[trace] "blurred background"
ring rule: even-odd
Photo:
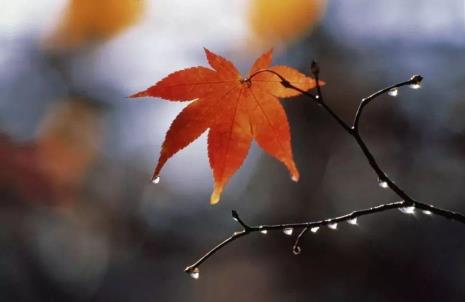
[[[169,161],[157,186],[149,182],[165,133],[173,119],[184,106],[155,99],[129,100],[127,96],[149,86],[171,72],[189,66],[206,65],[202,46],[231,59],[245,73],[256,57],[273,46],[275,63],[290,65],[307,73],[312,59],[319,61],[326,100],[346,121],[350,121],[361,98],[385,86],[408,79],[414,73],[426,77],[420,90],[401,88],[397,97],[382,96],[367,109],[361,125],[364,137],[383,168],[405,190],[419,200],[465,213],[465,1],[280,0],[191,1],[171,0],[0,0],[0,301],[450,301],[465,301],[465,226],[421,213],[405,215],[396,210],[359,219],[359,226],[339,225],[337,231],[322,229],[316,234],[308,233],[302,243],[302,255],[294,256],[291,251],[294,239],[281,233],[253,234],[228,246],[201,267],[199,280],[192,280],[182,269],[238,228],[229,214],[235,208],[249,224],[296,222],[337,216],[353,210],[399,200],[393,194],[379,187],[375,175],[355,144],[323,110],[304,97],[284,101],[292,131],[295,160],[301,172],[301,181],[293,184],[283,166],[254,146],[241,170],[232,179],[217,207],[208,205],[212,186],[205,135]]]

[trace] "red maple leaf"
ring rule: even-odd
[[[299,179],[299,173],[293,160],[290,130],[285,112],[277,97],[289,97],[299,95],[297,91],[283,86],[282,77],[298,88],[306,91],[316,86],[314,80],[287,66],[270,66],[272,58],[272,50],[268,51],[256,60],[247,77],[243,78],[239,72],[231,62],[205,49],[208,61],[213,70],[205,67],[194,67],[174,72],[147,89],[130,97],[157,97],[173,101],[192,101],[174,120],[166,135],[154,173],[154,180],[158,177],[161,169],[169,158],[192,142],[208,129],[208,153],[214,179],[214,189],[210,199],[212,204],[217,203],[226,183],[241,165],[247,155],[252,139],[256,140],[259,146],[286,166],[295,182]]]

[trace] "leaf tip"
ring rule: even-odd
[[[215,185],[215,187],[211,195],[210,202],[211,205],[215,205],[216,204],[220,201],[220,197],[223,189],[223,187],[219,185]]]
[[[143,90],[145,91],[141,91],[136,93],[129,96],[127,97],[130,98],[135,98],[148,96],[147,90]]]
[[[298,182],[300,177],[300,175],[299,171],[298,171],[296,166],[293,164],[291,171],[291,180],[295,182]]]
[[[155,184],[159,184],[160,182],[160,176],[158,175],[154,175],[151,180],[152,183]]]
[[[210,200],[210,204],[213,205],[217,204],[218,203],[220,199],[220,195],[218,194],[213,193],[211,196]]]
[[[203,47],[204,51],[208,57],[209,54],[212,54],[212,52],[208,49],[205,47]]]

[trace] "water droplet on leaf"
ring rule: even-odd
[[[159,184],[160,180],[160,176],[157,176],[153,178],[152,181],[153,184]]]
[[[283,228],[283,233],[288,236],[291,236],[293,233],[293,228],[285,228],[284,230]]]
[[[388,93],[389,96],[396,97],[398,94],[398,90],[397,88],[393,88],[389,90]]]

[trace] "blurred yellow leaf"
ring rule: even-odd
[[[144,0],[70,0],[62,19],[57,28],[48,41],[53,47],[70,48],[77,47],[89,42],[106,40],[112,37],[136,22],[140,17],[144,7]]]
[[[248,18],[250,27],[253,34],[253,41],[263,47],[273,46],[278,43],[287,42],[296,38],[309,30],[315,23],[319,21],[323,14],[326,4],[326,0],[251,0],[248,13]]]

